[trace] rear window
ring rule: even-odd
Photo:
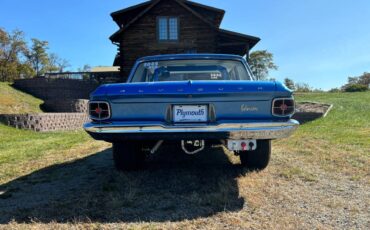
[[[169,61],[147,62],[141,63],[137,68],[131,82],[141,82],[186,81],[190,80],[195,81],[208,80],[212,81],[219,80],[252,80],[252,78],[245,66],[241,61],[225,60],[167,60]]]

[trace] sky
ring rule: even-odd
[[[269,76],[281,81],[288,77],[299,83],[307,83],[312,87],[326,90],[343,85],[349,76],[358,76],[365,72],[370,72],[370,0],[365,0],[227,0],[193,0],[200,3],[223,9],[226,13],[221,28],[260,37],[262,39],[252,50],[267,50],[274,54],[274,61],[280,68],[276,71],[271,72]],[[86,64],[93,66],[111,66],[117,49],[108,39],[118,28],[111,18],[110,13],[145,1],[143,0],[8,0],[0,0],[0,26],[8,31],[19,29],[25,32],[27,39],[36,38],[49,41],[50,50],[71,63],[70,70],[76,70]]]

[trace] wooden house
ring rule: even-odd
[[[260,39],[257,37],[238,33],[219,28],[225,14],[224,10],[185,0],[151,0],[146,2],[123,9],[112,13],[112,17],[119,27],[119,30],[110,37],[111,41],[118,46],[118,52],[114,62],[114,66],[120,66],[120,81],[126,81],[132,67],[136,60],[141,57],[151,55],[166,54],[189,53],[215,53],[245,55],[248,57],[250,49],[256,45]]]

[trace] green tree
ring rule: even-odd
[[[338,93],[342,91],[338,88],[333,88],[328,91],[330,93]]]
[[[345,92],[364,92],[368,90],[368,87],[364,85],[360,84],[348,84],[344,89]]]
[[[68,61],[68,60],[60,58],[57,64],[59,71],[59,72],[63,72],[67,70],[65,69],[71,66],[70,65]]]
[[[343,86],[342,85],[342,90],[348,92],[365,91],[369,89],[370,87],[370,73],[364,72],[361,76],[355,77],[348,77],[348,83]]]
[[[249,64],[253,73],[258,80],[263,80],[267,79],[270,70],[276,70],[279,68],[274,64],[273,59],[273,54],[269,52],[266,50],[261,50],[259,51],[255,51],[250,54],[249,60]]]
[[[285,78],[284,81],[284,83],[289,89],[294,90],[295,90],[295,85],[293,80],[288,78]]]
[[[66,68],[70,66],[69,62],[65,59],[60,58],[57,54],[53,53],[49,53],[47,63],[44,67],[45,72],[64,72]]]
[[[54,72],[58,72],[59,68],[58,65],[59,59],[60,59],[58,55],[54,53],[50,53],[48,56],[48,62],[45,66],[44,68],[45,72],[49,72],[47,73]]]
[[[370,85],[370,73],[364,72],[366,73],[362,73],[364,74],[360,76],[358,80],[358,84],[360,84],[368,87],[369,89]]]
[[[0,28],[0,81],[13,81],[21,76],[25,76],[32,73],[29,72],[29,68],[27,68],[28,63],[24,59],[24,54],[28,51],[23,32],[19,30],[14,30],[11,34]]]
[[[296,83],[295,86],[295,91],[298,92],[310,92],[315,91],[306,83]]]
[[[86,63],[83,67],[78,69],[78,72],[90,72],[91,70],[91,66],[87,64]]]
[[[90,75],[91,74],[87,73],[91,71],[91,66],[87,64],[85,64],[82,68],[78,68],[78,72],[83,72],[82,77],[84,80],[88,80],[90,79]]]
[[[45,73],[48,67],[49,63],[49,57],[47,52],[48,48],[48,43],[47,41],[43,41],[33,38],[32,41],[32,45],[29,51],[26,55],[27,58],[32,67],[36,73],[37,77]]]

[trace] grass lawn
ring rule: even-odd
[[[43,133],[36,133],[31,131],[19,130],[0,124],[0,183],[4,183],[8,180],[18,176],[49,165],[80,157],[81,155],[86,156],[93,149],[97,149],[101,148],[102,144],[94,141],[83,131],[73,132]],[[4,83],[0,82],[0,114],[21,113],[41,113],[40,105],[43,101],[30,95],[17,90],[11,87],[9,83]]]
[[[20,91],[16,90],[15,89],[11,87],[9,83],[0,82],[0,114],[4,114],[11,113],[15,114],[26,113],[36,113],[41,112],[40,107],[40,105],[44,102],[41,100],[33,97]]]
[[[92,153],[97,150],[107,147],[107,144],[100,142],[93,141],[84,131],[48,133],[36,133],[32,131],[19,130],[0,124],[0,184],[21,175],[27,174],[37,169],[64,162],[70,160],[74,160]]]
[[[362,93],[323,93],[301,94],[297,96],[297,101],[312,101],[333,104],[333,108],[326,118],[317,120],[313,122],[303,125],[293,137],[288,140],[288,147],[302,154],[310,155],[315,157],[308,158],[312,163],[317,162],[331,170],[346,172],[350,174],[355,178],[367,175],[369,172],[368,168],[370,155],[370,92]],[[280,145],[286,141],[279,141]]]
[[[16,229],[31,228],[56,228],[67,229],[72,228],[106,229],[115,228],[148,229],[242,228],[326,229],[341,228],[368,228],[370,219],[368,211],[370,196],[370,179],[369,175],[370,153],[370,92],[363,93],[312,93],[295,95],[298,101],[314,101],[333,104],[333,108],[327,117],[304,125],[289,139],[274,141],[271,165],[265,171],[258,173],[244,172],[233,164],[238,164],[238,158],[223,150],[216,150],[198,155],[195,159],[187,158],[172,162],[173,152],[160,153],[165,157],[153,157],[146,171],[121,174],[113,171],[110,145],[94,141],[83,132],[39,133],[18,130],[0,125],[0,197],[5,194],[0,201],[0,224],[4,223],[3,227]],[[1,89],[9,86],[0,85]]]

